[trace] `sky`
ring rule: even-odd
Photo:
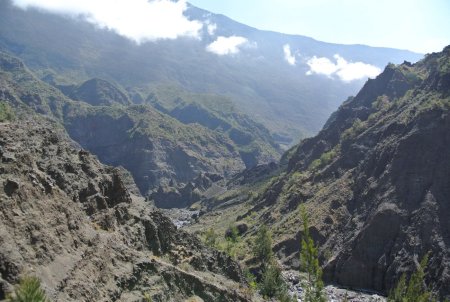
[[[450,44],[450,0],[189,0],[191,4],[215,13],[223,14],[237,21],[257,28],[291,34],[305,35],[321,41],[348,44],[361,44],[412,50],[421,53],[427,53],[441,51],[443,47]]]

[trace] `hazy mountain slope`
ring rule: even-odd
[[[34,275],[40,278],[49,297],[54,301],[140,301],[148,294],[153,301],[183,301],[189,298],[199,297],[206,301],[250,301],[250,296],[241,289],[245,286],[239,266],[223,253],[208,249],[195,237],[177,229],[167,218],[157,211],[152,211],[142,198],[130,195],[125,187],[117,169],[103,165],[92,155],[76,147],[63,131],[55,130],[58,126],[36,116],[23,117],[23,119],[0,124],[0,185],[0,299],[4,299],[22,275]]]
[[[67,96],[74,100],[83,101],[90,104],[94,106],[110,106],[116,104],[127,105],[131,105],[132,103],[127,94],[116,86],[112,84],[107,81],[100,79],[95,78],[86,81],[79,85],[72,85],[62,86],[54,85],[58,88]]]
[[[252,167],[259,163],[267,163],[279,158],[281,151],[279,146],[274,141],[270,133],[263,125],[256,122],[247,115],[243,114],[229,98],[208,94],[195,94],[184,91],[172,86],[164,86],[156,88],[155,93],[151,93],[148,97],[146,101],[159,110],[170,115],[183,123],[188,124],[198,123],[210,129],[224,134],[229,137],[238,148],[239,152],[247,167]]]
[[[304,140],[286,155],[288,166],[282,173],[261,184],[246,185],[241,191],[235,189],[211,202],[218,209],[200,219],[200,228],[230,223],[247,223],[249,232],[244,236],[250,239],[261,222],[270,225],[276,239],[274,250],[287,267],[298,268],[301,232],[300,204],[304,204],[311,217],[311,233],[320,248],[320,257],[324,267],[326,280],[350,287],[369,289],[386,293],[399,279],[402,273],[413,271],[421,258],[430,251],[430,259],[426,278],[431,287],[443,296],[450,297],[450,219],[450,151],[450,46],[442,52],[432,54],[416,64],[389,65],[375,80],[369,80],[355,98],[349,99],[333,114],[325,127],[317,136]],[[226,220],[215,221],[214,215],[226,209]],[[258,172],[252,168],[247,174]]]
[[[61,80],[69,78],[71,82],[79,82],[94,77],[116,81],[128,88],[138,87],[147,93],[151,92],[153,87],[162,83],[175,84],[193,92],[221,94],[231,97],[239,107],[263,124],[282,142],[317,132],[329,114],[337,108],[340,101],[355,92],[362,84],[361,80],[347,83],[321,75],[306,76],[309,68],[306,63],[308,58],[325,56],[332,60],[334,54],[339,54],[349,61],[361,61],[381,67],[391,61],[398,63],[404,59],[416,61],[420,56],[411,52],[389,49],[331,44],[316,41],[310,38],[260,31],[238,23],[219,15],[214,15],[194,7],[189,8],[186,14],[202,21],[208,20],[218,25],[215,35],[211,36],[204,30],[201,40],[184,38],[145,43],[138,45],[110,31],[100,30],[85,22],[49,14],[32,9],[25,11],[12,7],[7,0],[1,0],[0,5],[0,47],[13,53],[23,59],[34,70],[38,70],[41,77],[56,73],[63,76]],[[219,56],[204,49],[218,37],[232,35],[243,36],[249,40],[249,46],[234,56]],[[292,46],[293,52],[299,52],[298,64],[292,67],[283,59],[283,47],[286,43]]]
[[[89,95],[81,97],[86,101],[75,101],[66,97],[57,89],[39,80],[16,58],[0,52],[0,100],[5,101],[15,106],[26,106],[39,113],[56,117],[67,130],[73,139],[95,154],[105,163],[117,166],[121,165],[131,172],[140,190],[144,194],[162,184],[167,184],[171,180],[178,182],[187,182],[197,177],[200,172],[207,172],[227,176],[242,170],[247,165],[251,166],[259,162],[268,162],[276,159],[278,155],[274,146],[261,138],[255,141],[253,135],[246,151],[245,145],[236,143],[230,137],[219,131],[212,130],[198,124],[184,124],[148,105],[124,106],[120,103],[127,103],[127,98],[119,94],[120,90],[109,83],[102,81],[100,92],[107,96],[102,100],[98,98],[99,90],[90,91],[94,99]],[[108,104],[108,106],[92,106],[87,103],[99,104]],[[118,95],[118,100],[110,96]]]
[[[137,105],[125,109],[95,108],[75,109],[68,113],[65,120],[66,129],[73,139],[95,154],[105,163],[117,166],[121,165],[132,173],[138,186],[144,195],[161,184],[168,184],[169,180],[173,180],[177,182],[187,182],[193,179],[202,172],[216,173],[223,176],[228,176],[246,167],[231,139],[198,125],[184,125],[148,106],[142,105]]]

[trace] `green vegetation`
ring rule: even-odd
[[[204,241],[207,246],[211,247],[215,247],[216,245],[217,237],[218,237],[213,228],[211,227],[205,232],[204,237]]]
[[[324,286],[322,279],[322,270],[319,264],[318,255],[318,251],[311,236],[309,232],[309,218],[307,214],[304,205],[301,208],[301,214],[303,222],[303,235],[301,245],[301,255],[300,253],[301,261],[301,267],[306,273],[305,295],[304,302],[325,302],[326,300],[323,290]]]
[[[354,138],[358,135],[366,128],[366,124],[358,118],[353,122],[352,126],[344,131],[341,136],[341,140],[344,141],[349,140]]]
[[[390,107],[390,102],[389,98],[385,95],[384,95],[377,97],[377,98],[372,104],[372,108],[379,110],[385,110]]]
[[[430,302],[437,301],[437,299],[432,292],[428,290],[425,284],[425,269],[427,265],[428,261],[428,254],[423,257],[420,263],[417,271],[412,274],[408,282],[407,282],[405,274],[402,275],[397,285],[390,293],[387,302]]]
[[[339,149],[339,145],[331,150],[322,154],[319,159],[317,159],[312,162],[311,163],[308,168],[311,170],[317,170],[317,169],[325,166],[331,162],[336,157],[338,153],[337,149]]]
[[[39,278],[35,277],[31,277],[27,276],[27,277],[22,278],[20,282],[11,296],[7,298],[7,302],[47,302],[49,301],[45,294],[45,293],[41,286]]]
[[[234,224],[233,224],[229,226],[228,230],[229,230],[226,236],[227,241],[229,241],[233,243],[237,243],[239,240],[239,233],[236,225]]]
[[[219,249],[224,250],[228,255],[234,259],[236,259],[238,255],[238,254],[241,250],[241,246],[238,245],[239,241],[239,237],[237,236],[235,237],[226,237],[225,245],[219,245]]]
[[[234,225],[230,225],[227,231],[224,236],[219,236],[216,232],[211,226],[207,231],[203,232],[202,237],[203,242],[208,246],[224,252],[234,259],[243,259],[245,256],[247,243],[242,241],[240,236],[239,236],[237,227]]]
[[[248,268],[244,268],[244,274],[249,284],[249,287],[251,290],[253,292],[257,290],[258,286],[256,279],[256,277],[250,272]]]
[[[0,102],[0,122],[10,121],[14,119],[15,117],[14,111],[8,103],[1,101]]]
[[[77,85],[73,85],[63,86],[61,89],[67,96],[74,100],[82,101],[90,104],[96,106],[104,105],[109,106],[130,105],[131,102],[125,91],[119,85],[100,79],[94,78]]]
[[[447,56],[442,56],[439,58],[437,60],[438,69],[441,76],[446,74],[450,74],[450,60],[448,54],[450,52],[450,48],[448,47],[447,46],[444,50],[447,54]]]
[[[153,301],[149,293],[145,292],[147,293],[144,293],[144,301],[147,302],[151,302]]]

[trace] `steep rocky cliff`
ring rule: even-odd
[[[286,175],[279,178],[266,192],[262,201],[293,219],[277,223],[275,228],[287,228],[298,223],[297,205],[305,202],[311,213],[315,237],[321,247],[326,279],[340,284],[386,292],[395,284],[403,272],[411,272],[426,253],[431,252],[427,280],[435,290],[444,295],[450,294],[450,169],[450,46],[441,53],[435,53],[413,66],[406,62],[398,66],[389,65],[377,79],[369,80],[357,96],[346,101],[331,118],[323,130],[316,137],[302,141],[291,157]],[[301,237],[301,232],[297,232],[295,236],[278,243],[276,249],[290,260],[298,251],[298,241]],[[270,221],[276,214],[272,208],[265,216]]]
[[[242,220],[250,226],[244,236],[249,242],[261,223],[271,226],[275,239],[274,250],[286,267],[298,269],[300,244],[302,236],[300,206],[304,205],[310,216],[311,233],[319,247],[326,281],[352,287],[386,293],[396,284],[403,273],[409,274],[416,269],[419,261],[430,251],[426,280],[433,290],[446,297],[450,296],[450,198],[450,45],[440,53],[434,53],[414,65],[407,62],[399,65],[389,65],[375,80],[369,80],[356,96],[348,99],[330,118],[324,128],[317,136],[304,140],[295,148],[286,153],[283,159],[288,165],[281,173],[262,183],[240,183],[241,188],[233,188],[234,193],[218,197],[208,203],[213,212],[201,217],[199,225],[190,227],[196,233],[208,226],[219,227],[234,218],[240,224]],[[217,219],[217,212],[223,212],[225,207],[229,214],[223,219]]]
[[[129,193],[117,169],[100,164],[96,158],[76,145],[57,124],[36,116],[18,114],[22,117],[14,122],[0,123],[0,301],[22,275],[35,275],[40,278],[49,297],[54,301],[141,301],[146,293],[155,301],[182,301],[190,297],[199,297],[205,301],[248,301],[250,298],[243,289],[245,285],[239,266],[224,254],[205,248],[197,238],[177,229],[166,217],[156,211],[152,211],[142,199]]]

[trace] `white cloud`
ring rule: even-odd
[[[15,5],[24,9],[34,7],[54,13],[63,14],[75,17],[80,17],[102,28],[113,30],[119,34],[135,41],[139,43],[147,41],[154,41],[160,39],[174,39],[184,36],[198,38],[203,25],[200,21],[194,20],[188,20],[183,14],[187,7],[186,0],[182,0],[175,2],[168,0],[94,0],[13,0]]]
[[[210,22],[212,21],[207,20],[205,23],[208,34],[212,36],[214,35],[217,29],[217,24],[213,23]]]
[[[290,65],[294,66],[296,63],[296,59],[294,54],[292,54],[289,44],[286,44],[283,46],[284,58]]]
[[[225,36],[219,36],[217,39],[206,47],[206,50],[219,55],[226,55],[235,54],[239,53],[241,48],[247,46],[252,46],[245,37],[237,36],[223,37]]]
[[[310,69],[307,73],[307,75],[317,74],[321,74],[325,75],[330,76],[335,73],[338,69],[337,64],[334,63],[329,59],[325,57],[318,57],[314,56],[314,57],[308,60],[307,64],[310,68]]]
[[[373,65],[360,62],[349,62],[339,55],[335,53],[334,58],[336,63],[325,57],[317,57],[315,56],[306,62],[310,69],[307,73],[307,75],[316,74],[320,74],[325,75],[329,77],[336,76],[341,80],[345,82],[350,82],[356,80],[367,78],[373,78],[381,73],[381,69]]]

